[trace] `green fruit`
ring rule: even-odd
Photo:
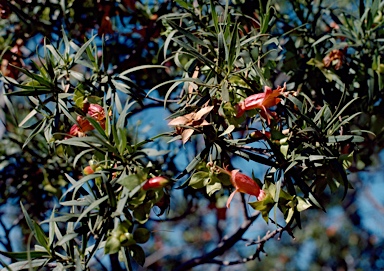
[[[143,228],[139,228],[137,229],[136,229],[133,235],[133,237],[137,243],[145,243],[149,240],[150,236],[150,232],[147,229]]]

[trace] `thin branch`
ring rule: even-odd
[[[204,255],[197,257],[191,259],[174,269],[174,271],[179,271],[191,269],[193,267],[207,263],[209,263],[216,257],[221,255],[237,243],[241,239],[243,235],[257,218],[258,218],[261,212],[256,212],[256,214],[251,217],[242,224],[242,225],[231,237],[225,238],[219,243],[215,249]]]
[[[157,222],[163,222],[178,221],[183,219],[189,215],[195,213],[198,207],[197,205],[193,205],[193,204],[192,200],[188,202],[188,206],[186,210],[181,214],[174,217],[168,218],[163,218],[165,219],[160,218],[158,219],[153,217],[149,217],[149,220]]]
[[[244,212],[245,217],[248,219],[250,219],[250,215],[249,215],[247,207],[248,205],[246,201],[245,196],[243,193],[240,193],[241,197],[242,204]]]
[[[11,231],[13,227],[7,228],[4,223],[2,219],[0,217],[0,225],[3,229],[4,233],[4,237],[6,241],[6,242],[0,239],[0,243],[3,245],[7,252],[12,252],[13,250],[11,245],[10,232]]]
[[[283,232],[287,232],[294,238],[292,234],[292,228],[288,227],[281,227],[273,231],[269,231],[265,234],[263,238],[260,239],[260,236],[257,241],[253,241],[250,243],[246,244],[246,246],[254,245],[257,244],[256,250],[254,254],[246,258],[242,258],[238,260],[232,261],[228,261],[212,259],[206,263],[221,265],[224,266],[236,265],[239,264],[243,264],[247,262],[255,260],[256,258],[260,261],[261,260],[260,255],[262,253],[267,254],[264,249],[264,246],[267,241],[273,238],[277,235],[279,234],[279,239],[278,237],[279,241]],[[244,241],[248,241],[243,239],[242,239]]]

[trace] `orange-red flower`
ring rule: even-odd
[[[20,67],[24,66],[24,63],[22,59],[22,54],[21,47],[23,46],[24,42],[22,39],[18,39],[15,44],[10,50],[5,52],[2,57],[1,64],[1,73],[5,76],[7,76],[16,79],[19,74],[19,70],[15,67]],[[1,2],[0,4],[0,12],[1,10]]]
[[[78,115],[77,120],[78,123],[73,125],[70,130],[69,134],[72,136],[80,137],[84,137],[86,132],[89,131],[93,130],[94,128],[88,120],[81,116],[79,116]]]
[[[143,185],[142,189],[146,191],[148,190],[155,189],[163,188],[165,185],[169,183],[169,180],[167,178],[160,176],[158,176],[147,180],[145,184]]]
[[[233,171],[226,173],[231,175],[230,181],[235,188],[235,189],[228,198],[226,205],[228,209],[230,207],[230,203],[232,200],[235,194],[238,192],[244,193],[256,196],[259,201],[264,199],[265,195],[265,193],[253,179],[244,174],[240,173],[238,169],[235,170],[231,170]]]
[[[90,122],[84,117],[82,116],[77,116],[77,123],[72,126],[70,130],[69,135],[79,137],[84,137],[86,132],[93,130],[94,130],[94,128]],[[103,129],[105,129],[105,115],[104,108],[101,106],[97,104],[90,104],[86,103],[84,106],[83,110],[91,117],[96,120],[100,124]]]
[[[256,109],[261,109],[261,115],[267,119],[268,123],[270,123],[271,112],[267,109],[277,105],[282,100],[278,97],[282,94],[282,92],[286,90],[286,85],[285,83],[283,88],[279,87],[273,91],[271,87],[265,86],[265,92],[252,95],[248,97],[243,101],[239,103],[236,107],[237,113],[236,117],[241,117],[247,110]]]
[[[102,128],[105,129],[105,121],[106,119],[104,109],[103,107],[97,104],[90,104],[88,108],[88,114],[97,121],[98,121]]]
[[[343,50],[332,50],[327,56],[323,58],[323,61],[324,67],[328,68],[331,64],[334,66],[335,70],[339,70],[341,67],[343,63],[345,58],[344,55],[346,48]]]

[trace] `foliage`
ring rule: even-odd
[[[297,228],[307,228],[301,217],[318,209],[326,211],[331,193],[337,194],[340,200],[349,197],[348,190],[353,187],[347,176],[349,172],[373,164],[370,155],[381,149],[382,133],[380,126],[383,87],[381,58],[382,26],[381,14],[384,4],[376,0],[368,9],[362,4],[359,15],[344,15],[342,20],[336,20],[335,11],[327,8],[321,2],[311,5],[303,0],[286,3],[260,1],[250,13],[242,2],[190,1],[177,0],[173,3],[163,2],[152,6],[133,1],[116,1],[95,3],[91,1],[64,1],[46,6],[37,0],[35,7],[22,1],[0,2],[3,16],[19,28],[8,38],[9,46],[3,48],[2,75],[7,131],[2,138],[13,147],[12,151],[2,146],[1,185],[7,188],[1,198],[3,205],[11,198],[20,199],[26,226],[31,234],[25,252],[13,252],[10,244],[2,254],[15,261],[8,268],[53,268],[57,270],[90,270],[97,260],[98,250],[110,255],[112,269],[122,268],[113,259],[115,253],[128,271],[146,264],[146,245],[157,232],[151,231],[154,209],[161,219],[177,220],[194,213],[197,200],[207,199],[215,210],[220,244],[204,256],[182,261],[174,270],[183,270],[207,263],[226,265],[228,261],[219,257],[241,241],[253,222],[260,216],[276,230],[247,241],[258,248],[243,259],[230,262],[236,264],[260,258],[266,243],[276,235],[294,237]],[[246,202],[242,194],[244,209],[254,208],[253,214],[243,213],[244,224],[230,237],[224,238],[220,221],[226,221],[226,210],[236,192],[248,194],[258,201]],[[137,115],[146,114],[155,107],[169,113],[167,131],[148,131],[133,121]],[[249,177],[232,166],[236,157],[266,170],[263,178]],[[27,32],[35,39],[41,34],[45,36],[35,50],[26,56],[24,52],[32,39]],[[182,202],[187,202],[186,211],[169,203],[178,199],[174,188],[183,189]],[[32,205],[40,196],[51,205],[35,211]],[[12,166],[24,171],[26,178],[11,172]],[[22,114],[15,113],[15,104],[24,103]],[[283,5],[291,5],[290,13],[283,14]],[[184,167],[179,157],[190,157]],[[192,215],[191,224],[202,220]],[[39,184],[33,183],[34,176],[39,176]],[[10,160],[11,156],[18,160],[13,166]],[[38,18],[27,15],[37,11]],[[36,192],[37,196],[31,196],[28,191]],[[6,25],[3,31],[12,31]],[[14,186],[22,189],[10,190]]]

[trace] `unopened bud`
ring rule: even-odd
[[[90,166],[88,166],[84,168],[83,171],[85,175],[89,175],[94,173],[94,171],[92,167]]]
[[[167,178],[160,176],[156,177],[155,177],[148,180],[146,182],[143,186],[143,190],[148,191],[146,190],[157,189],[163,188],[167,183],[168,185],[169,181]]]

